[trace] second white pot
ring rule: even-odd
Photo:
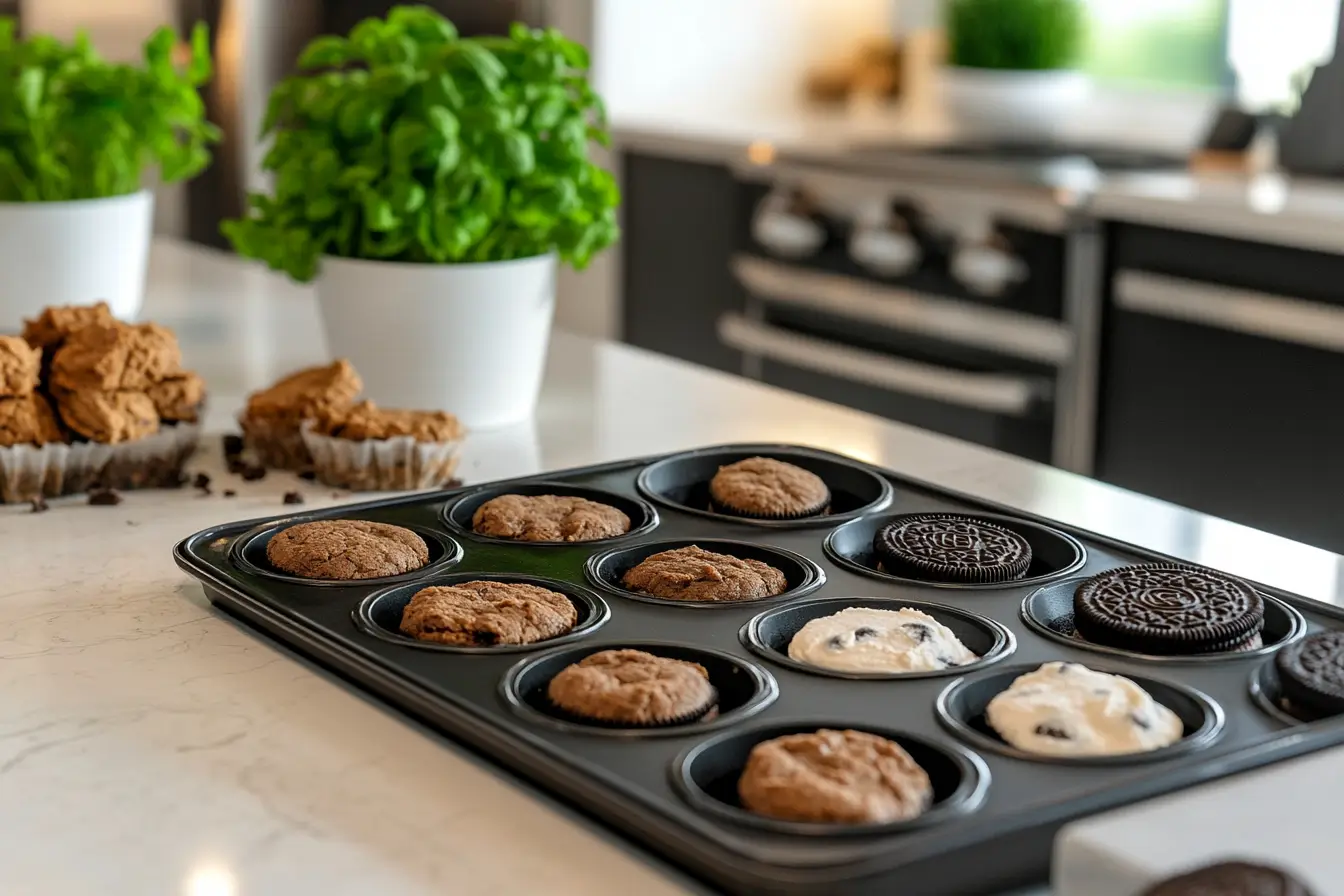
[[[320,311],[332,355],[349,359],[365,381],[364,395],[383,407],[443,410],[456,415],[467,427],[481,429],[512,424],[528,419],[534,411],[542,377],[555,303],[556,257],[549,255],[513,261],[448,265],[372,261],[325,257],[316,286]]]

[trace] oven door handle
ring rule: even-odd
[[[718,335],[723,344],[744,353],[832,377],[956,406],[1005,416],[1026,417],[1035,403],[1051,396],[1048,380],[1013,375],[974,373],[901,359],[800,334],[750,320],[740,314],[728,313],[718,319]]]
[[[1151,316],[1166,318],[1344,354],[1344,307],[1128,269],[1116,272],[1113,300],[1117,307]]]

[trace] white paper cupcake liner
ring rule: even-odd
[[[313,468],[318,480],[330,486],[358,491],[381,490],[392,491],[440,488],[451,480],[456,469],[461,441],[425,443],[408,436],[379,440],[353,440],[322,435],[312,431],[312,422],[302,426],[303,440],[313,459]]]
[[[239,417],[239,424],[243,431],[245,446],[261,465],[268,468],[301,471],[307,470],[311,464],[311,456],[299,427],[291,420],[271,420],[263,418],[250,418],[244,415]]]
[[[0,503],[22,501],[81,493],[95,486],[124,490],[140,488],[176,487],[182,483],[182,469],[199,442],[200,428],[198,424],[181,423],[164,427],[157,433],[140,440],[112,445],[88,442],[69,444],[55,443],[42,446],[22,445],[0,448]]]

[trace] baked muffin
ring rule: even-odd
[[[360,520],[322,520],[289,526],[272,536],[266,548],[267,559],[276,569],[304,578],[342,580],[358,580],[399,575],[419,569],[429,563],[429,549],[423,538],[412,530],[390,524]]]
[[[0,398],[17,398],[31,395],[38,388],[42,354],[41,350],[32,347],[21,338],[9,336],[0,336]]]
[[[754,600],[781,594],[789,587],[783,572],[761,561],[712,552],[694,545],[658,553],[650,556],[624,573],[621,583],[626,589],[670,600],[694,602],[717,602]]]
[[[312,458],[313,470],[320,481],[334,487],[356,490],[405,490],[441,487],[450,482],[458,464],[458,451],[466,430],[454,416],[442,411],[422,411],[378,408],[372,401],[365,401],[347,409],[335,410],[320,418],[306,422],[301,429],[304,443]]]
[[[35,393],[22,397],[0,398],[0,447],[10,447],[18,445],[40,446],[64,441],[63,435],[51,407],[42,395]]]
[[[402,632],[416,639],[454,646],[477,647],[530,644],[559,636],[572,629],[578,622],[577,610],[566,595],[537,586],[517,582],[480,580],[451,585],[428,587],[417,592],[405,608],[400,626]]]
[[[510,494],[490,499],[477,508],[472,517],[472,531],[485,536],[529,542],[585,542],[615,537],[628,533],[632,523],[625,513],[616,508],[579,497],[548,495],[530,496]]]
[[[618,649],[597,652],[561,670],[548,684],[547,695],[551,704],[563,714],[584,722],[616,727],[650,727],[682,724],[703,719],[715,711],[718,697],[706,670],[699,664],[658,656],[640,650]]]
[[[752,748],[737,786],[742,807],[758,814],[796,822],[851,824],[877,824],[910,820],[924,813],[933,803],[933,788],[929,776],[897,742],[861,731],[821,729],[815,732],[787,735],[762,742]]]
[[[44,350],[44,354],[49,358],[64,342],[73,333],[91,326],[110,326],[115,322],[110,309],[106,301],[86,306],[53,306],[45,308],[36,319],[25,320],[22,337],[30,346]]]
[[[181,373],[181,352],[174,334],[165,328],[151,323],[132,325],[115,322],[109,325],[92,325],[71,333],[53,356],[50,381],[53,392],[66,393],[145,391],[158,382]]]
[[[722,513],[762,519],[797,519],[822,514],[830,504],[831,494],[824,481],[813,473],[795,465],[766,457],[751,457],[720,468],[709,484],[712,509]]]
[[[295,470],[306,470],[311,466],[312,458],[301,433],[301,426],[306,421],[338,416],[347,411],[362,388],[362,381],[348,361],[340,358],[329,365],[307,368],[288,375],[268,388],[252,394],[240,419],[246,444],[264,466]]]

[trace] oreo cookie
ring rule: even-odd
[[[1318,716],[1327,716],[1344,713],[1344,632],[1325,632],[1309,636],[1280,650],[1275,659],[1282,696],[1294,709]]]
[[[1119,568],[1096,575],[1079,585],[1074,596],[1074,623],[1079,636],[1095,643],[1131,651],[1155,655],[1191,655],[1242,650],[1260,634],[1264,624],[1264,602],[1254,588],[1239,579],[1197,567],[1178,564],[1154,563]]]
[[[1001,526],[970,516],[937,513],[905,515],[881,528],[874,537],[873,548],[884,569],[891,574],[933,582],[983,584],[1011,581],[1025,577],[1032,560],[1031,544],[1022,536]]]
[[[1276,868],[1244,862],[1222,862],[1188,872],[1158,883],[1144,891],[1142,896],[1313,896],[1307,886],[1286,872]]]

